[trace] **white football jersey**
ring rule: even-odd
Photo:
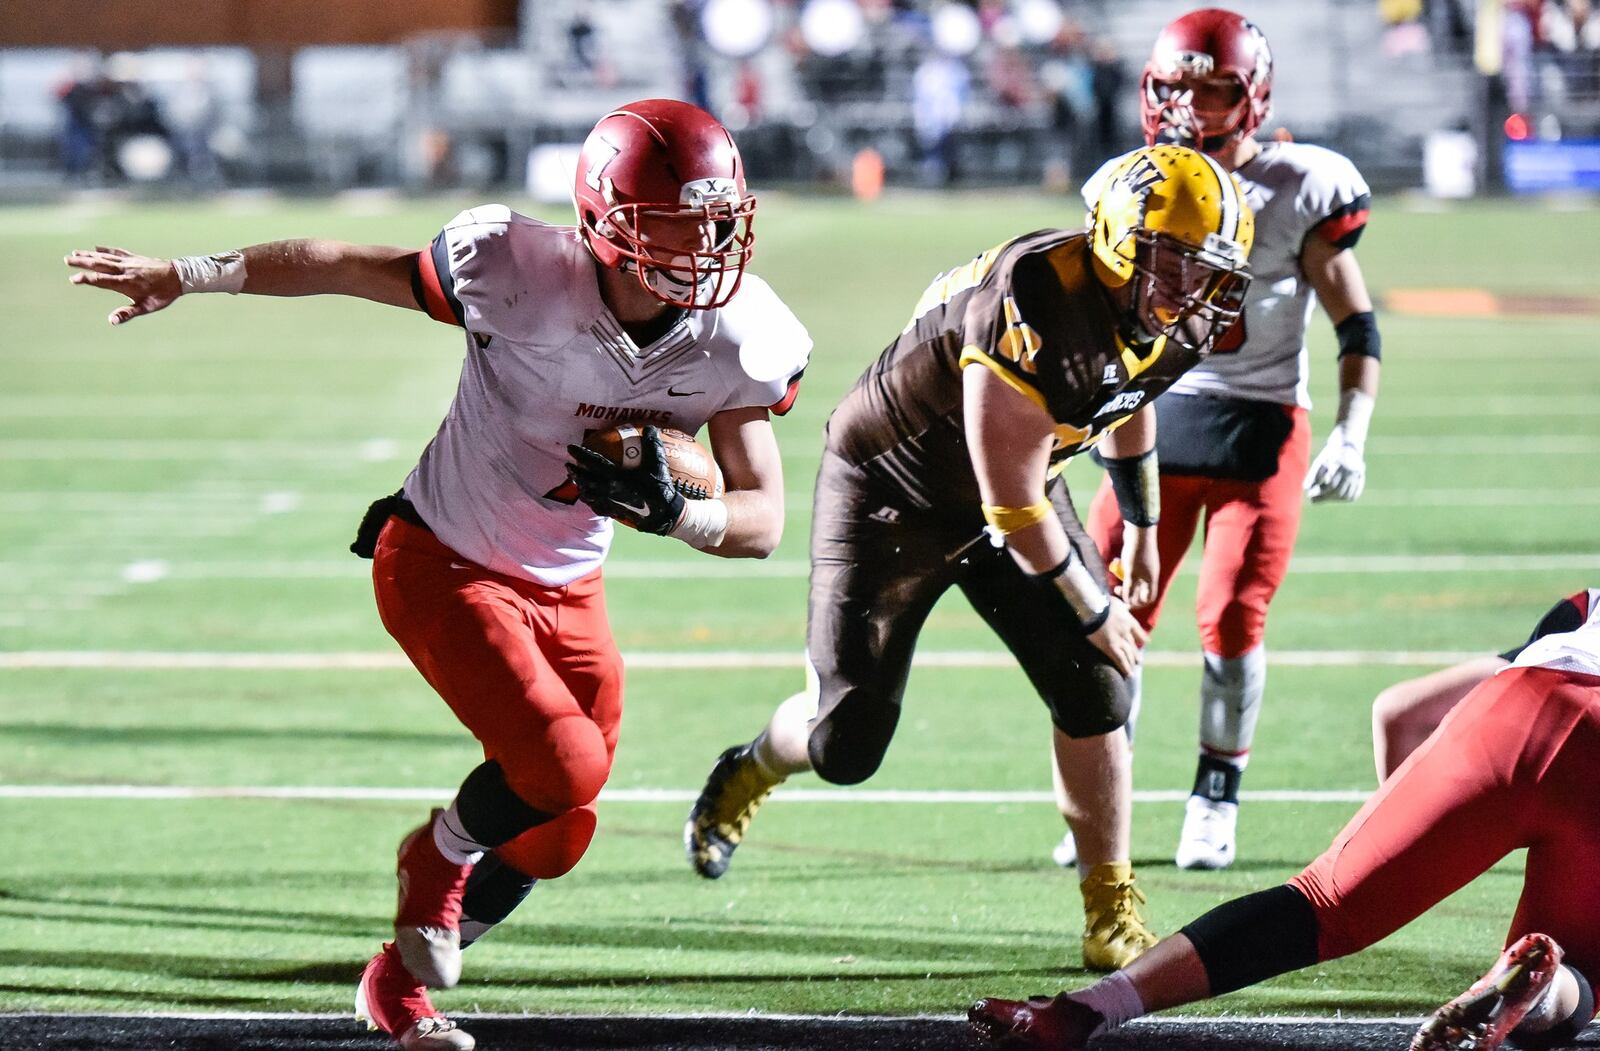
[[[404,485],[405,493],[441,540],[462,556],[495,571],[553,586],[566,584],[598,568],[611,545],[613,523],[577,501],[567,476],[568,445],[581,443],[586,432],[626,422],[654,424],[696,434],[718,411],[762,406],[782,415],[793,402],[812,344],[803,326],[766,283],[747,272],[736,296],[721,309],[689,311],[657,341],[641,348],[627,335],[600,298],[595,266],[575,227],[550,225],[494,204],[467,210],[451,221],[418,259],[418,299],[434,318],[464,327],[466,356],[457,392],[448,414]]]
[[[1241,322],[1206,360],[1187,372],[1169,390],[1176,394],[1205,394],[1310,407],[1306,330],[1315,302],[1314,291],[1300,269],[1299,259],[1307,237],[1317,235],[1340,247],[1353,247],[1365,226],[1370,204],[1370,189],[1352,163],[1338,153],[1311,144],[1263,142],[1259,154],[1235,174],[1256,217],[1255,240],[1249,258],[1252,279]],[[1116,158],[1101,167],[1082,189],[1091,210],[1101,184],[1122,158]]]
[[[1600,676],[1600,590],[1592,589],[1586,593],[1587,613],[1582,625],[1572,631],[1546,635],[1534,640],[1524,647],[1511,666],[1516,667],[1543,667]]]

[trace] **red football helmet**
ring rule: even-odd
[[[743,163],[730,134],[714,117],[693,105],[669,99],[650,99],[628,104],[602,117],[585,141],[577,165],[574,196],[582,238],[599,265],[635,272],[644,288],[662,301],[681,308],[706,309],[725,305],[737,290],[752,254],[755,198],[746,192]]]
[[[1224,9],[1206,8],[1190,12],[1167,25],[1159,35],[1141,79],[1141,117],[1147,145],[1169,142],[1214,153],[1255,132],[1269,114],[1273,64],[1268,42],[1259,28],[1242,16]]]

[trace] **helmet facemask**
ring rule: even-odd
[[[644,290],[669,305],[687,309],[711,309],[725,305],[739,289],[744,270],[753,254],[755,197],[749,195],[737,200],[710,201],[688,206],[624,204],[611,207],[595,225],[591,235],[604,238],[616,252],[621,270],[635,272]]]
[[[1168,234],[1143,229],[1136,231],[1131,300],[1127,316],[1136,342],[1148,342],[1162,336],[1187,351],[1205,357],[1239,319],[1250,278],[1237,245],[1209,234],[1206,247],[1196,248]]]
[[[1248,85],[1242,76],[1225,72],[1202,78],[1185,76],[1163,77],[1147,75],[1143,86],[1145,111],[1154,115],[1154,142],[1185,146],[1208,153],[1220,152],[1247,133],[1252,107]]]

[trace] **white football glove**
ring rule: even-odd
[[[1335,500],[1347,502],[1356,500],[1363,491],[1366,472],[1363,447],[1349,441],[1341,428],[1336,425],[1323,449],[1312,463],[1304,484],[1305,492],[1312,502]]]
[[[1305,493],[1313,503],[1333,500],[1348,502],[1356,500],[1363,492],[1365,479],[1364,444],[1375,400],[1358,388],[1342,391],[1338,421],[1333,428],[1324,447],[1312,463],[1304,483]]]

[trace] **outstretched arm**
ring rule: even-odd
[[[114,325],[164,309],[183,294],[210,291],[276,296],[339,294],[412,309],[421,309],[412,290],[417,254],[415,249],[354,244],[320,239],[297,239],[271,242],[213,255],[166,259],[137,255],[119,248],[101,246],[91,250],[73,250],[64,261],[75,270],[70,282],[105,289],[124,295],[131,301],[111,312],[107,320]]]

